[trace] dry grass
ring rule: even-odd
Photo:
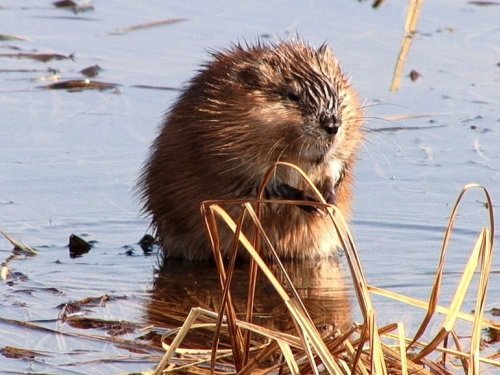
[[[476,375],[485,367],[500,368],[498,358],[481,356],[481,331],[485,328],[499,330],[500,324],[483,319],[486,292],[489,279],[494,237],[494,220],[490,196],[482,186],[471,184],[463,188],[454,206],[445,235],[433,286],[429,301],[421,301],[372,286],[366,282],[353,238],[342,216],[334,206],[326,204],[306,175],[293,164],[278,163],[270,169],[262,183],[258,199],[248,200],[203,202],[202,210],[209,233],[220,278],[222,298],[221,311],[215,312],[200,308],[193,308],[169,345],[164,337],[165,355],[153,374],[178,373],[207,374],[255,374],[278,373],[289,374],[320,373],[343,374],[446,374],[459,372]],[[348,263],[363,321],[345,332],[338,331],[333,335],[322,337],[315,326],[273,248],[260,221],[261,207],[269,204],[313,205],[326,211],[338,234]],[[438,304],[445,261],[451,234],[463,196],[472,189],[483,190],[487,204],[489,225],[480,231],[450,306],[445,307]],[[275,331],[252,324],[255,287],[257,272],[262,272],[280,296],[291,315],[296,329],[294,334]],[[304,177],[321,202],[299,202],[261,199],[263,190],[276,168],[293,168]],[[425,308],[427,313],[415,335],[407,338],[403,323],[394,323],[381,328],[377,326],[375,309],[372,304],[371,294],[378,294],[418,308]],[[247,305],[243,320],[238,320],[231,296],[231,282],[237,251],[243,249],[249,254],[251,265]],[[195,323],[203,317],[203,328],[213,328],[213,346],[205,351],[182,348],[181,344],[189,331],[201,327]],[[462,313],[460,309],[475,273],[479,272],[479,283],[474,314]],[[235,234],[229,261],[224,263],[218,234],[221,226],[228,226]],[[429,323],[436,314],[444,315],[444,322],[430,341],[422,340],[429,327]],[[472,322],[471,334],[466,343],[454,332],[458,319]],[[260,254],[264,248],[283,274],[287,285],[282,285]],[[230,349],[218,350],[218,343],[222,330],[227,331],[231,345]],[[235,222],[223,207],[240,206],[239,216]],[[252,222],[254,235],[250,238],[243,233],[243,223]],[[263,338],[258,345],[250,339],[251,335]],[[455,368],[458,361],[460,369]],[[449,371],[454,365],[454,372]]]

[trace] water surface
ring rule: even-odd
[[[142,371],[155,363],[154,341],[140,338],[139,328],[159,319],[151,317],[151,306],[168,302],[168,280],[158,279],[153,271],[159,267],[156,254],[145,255],[136,243],[149,229],[147,219],[140,216],[140,205],[134,196],[135,181],[166,109],[172,104],[180,88],[207,57],[207,49],[228,47],[230,42],[282,37],[297,33],[315,45],[328,40],[366,103],[369,132],[357,166],[353,229],[368,282],[419,298],[428,298],[446,222],[456,196],[463,185],[474,181],[487,187],[495,202],[500,196],[499,127],[500,123],[499,6],[481,7],[466,2],[426,1],[404,72],[406,76],[413,69],[422,74],[415,83],[405,76],[399,93],[388,92],[402,36],[406,9],[402,2],[387,2],[376,11],[366,2],[349,1],[319,2],[179,2],[149,1],[145,4],[130,0],[95,2],[93,11],[75,13],[53,7],[50,1],[11,1],[0,4],[0,33],[25,39],[0,41],[0,55],[25,53],[56,53],[69,58],[42,62],[27,58],[0,57],[0,197],[1,229],[40,250],[38,257],[18,256],[7,263],[14,274],[2,287],[1,316],[5,319],[32,322],[54,329],[135,340],[136,347],[58,335],[0,321],[1,345],[46,352],[46,356],[20,360],[0,356],[0,371],[63,371],[90,374]],[[452,244],[443,303],[447,302],[478,230],[485,222],[484,199],[478,193],[467,199]],[[111,332],[109,326],[91,328],[58,319],[66,303],[107,295],[111,300],[87,305],[81,316],[138,323],[136,327]],[[63,79],[83,79],[80,70],[97,64],[103,69],[95,79],[119,85],[115,90],[73,92],[41,89],[55,72]],[[380,324],[401,320],[414,329],[422,315],[414,309],[375,297]],[[88,254],[72,260],[66,246],[72,233],[97,242]],[[500,292],[498,256],[495,258],[487,308],[499,307]],[[181,17],[186,21],[140,30],[127,30],[134,25]],[[343,285],[349,283],[348,271],[341,259],[340,295],[347,293]],[[0,259],[4,262],[11,254],[11,244],[1,240]],[[360,319],[350,294],[351,307],[345,309],[352,318]],[[473,309],[472,298],[464,310]]]

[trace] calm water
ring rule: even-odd
[[[0,34],[19,36],[26,40],[0,41],[0,55],[39,52],[55,53],[74,58],[41,62],[26,58],[0,57],[0,229],[41,250],[37,257],[18,257],[8,262],[14,277],[1,286],[1,318],[34,322],[47,328],[97,335],[113,334],[97,327],[87,329],[58,320],[59,305],[89,297],[112,296],[111,301],[86,308],[81,315],[102,319],[134,322],[141,326],[158,322],[158,305],[187,300],[181,295],[169,300],[168,291],[177,288],[189,292],[190,285],[168,284],[193,271],[189,265],[170,266],[158,277],[154,271],[158,266],[157,255],[145,256],[136,242],[149,230],[147,221],[139,216],[140,206],[133,194],[135,181],[164,112],[178,95],[178,91],[136,87],[179,88],[207,57],[206,49],[227,47],[231,41],[254,40],[259,36],[286,37],[297,32],[314,45],[328,40],[363,98],[370,104],[367,140],[357,167],[353,229],[368,282],[419,298],[428,298],[446,221],[461,186],[474,181],[487,187],[496,202],[500,197],[500,131],[500,6],[480,7],[465,2],[434,1],[426,3],[405,69],[406,76],[413,68],[422,75],[415,83],[405,76],[400,92],[388,92],[405,22],[406,2],[388,2],[375,12],[368,2],[347,1],[321,2],[199,2],[123,1],[95,2],[93,11],[75,13],[53,7],[50,1],[6,1],[0,3]],[[151,368],[150,359],[142,357],[139,349],[23,328],[4,320],[0,323],[1,345],[46,352],[46,356],[28,360],[0,358],[0,371],[49,371],[92,374],[129,372]],[[446,301],[486,215],[480,194],[472,194],[464,205],[449,255]],[[341,259],[340,264],[313,265],[311,280],[301,280],[305,291],[320,280],[327,296],[335,289],[335,324],[359,317],[348,289],[348,271]],[[120,85],[115,90],[74,92],[41,89],[52,68],[64,79],[81,79],[80,70],[96,64],[103,68],[96,79]],[[412,330],[418,323],[422,313],[387,300],[375,298],[380,324],[402,319]],[[66,245],[72,233],[97,242],[91,252],[80,258],[70,259]],[[487,308],[500,307],[499,257],[495,258]],[[131,26],[171,18],[185,18],[184,22],[147,29],[126,31]],[[0,261],[11,256],[11,244],[0,240]],[[133,330],[117,336],[137,340],[139,333]],[[154,353],[146,339],[144,353]],[[114,359],[108,362],[94,362],[103,358]],[[473,300],[463,310],[471,310]]]

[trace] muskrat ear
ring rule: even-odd
[[[237,80],[244,85],[251,88],[255,88],[261,86],[261,75],[259,71],[252,66],[242,66],[237,73]]]

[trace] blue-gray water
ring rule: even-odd
[[[500,123],[500,7],[445,1],[426,2],[406,65],[401,89],[396,93],[388,92],[403,33],[406,13],[406,2],[385,2],[379,10],[373,10],[368,2],[347,1],[203,2],[128,1],[94,1],[94,11],[75,13],[53,7],[50,1],[12,1],[0,3],[0,34],[21,36],[25,41],[0,41],[0,54],[50,52],[75,57],[65,60],[44,62],[0,56],[0,229],[40,249],[40,256],[15,259],[8,264],[11,269],[29,277],[2,285],[1,317],[20,320],[57,319],[59,303],[105,294],[130,296],[127,302],[115,302],[112,308],[96,311],[98,318],[145,322],[144,311],[151,295],[156,256],[144,256],[135,243],[149,230],[148,221],[139,215],[140,207],[133,194],[134,184],[165,110],[172,104],[179,92],[133,87],[137,85],[178,88],[192,76],[211,48],[223,48],[235,41],[253,41],[264,35],[286,38],[297,33],[315,46],[328,41],[368,106],[368,137],[357,164],[353,229],[367,279],[372,284],[420,298],[428,297],[448,215],[461,186],[474,181],[487,187],[496,202],[500,197],[499,127]],[[468,198],[459,219],[448,261],[451,276],[460,269],[486,216],[479,193]],[[57,366],[76,360],[56,357],[54,353],[75,351],[81,340],[51,338],[0,323],[3,338],[1,344],[39,350],[53,350],[55,358],[44,360]],[[82,78],[79,70],[97,64],[103,69],[96,79],[121,85],[115,90],[74,92],[38,89],[55,68],[62,79]],[[381,324],[401,319],[413,329],[421,316],[408,307],[375,298]],[[71,232],[98,242],[87,256],[70,260],[66,246]],[[82,373],[112,373],[145,369],[147,364],[89,364]],[[499,260],[495,257],[487,308],[500,306]],[[0,371],[49,368],[46,364],[0,358]],[[186,18],[183,22],[147,29],[115,33],[130,26],[171,18]],[[0,260],[4,261],[10,254],[11,245],[1,239]],[[413,69],[422,75],[413,83],[406,75]],[[116,348],[108,351],[108,356],[127,353]],[[445,281],[449,297],[455,281]],[[132,246],[134,256],[127,256],[125,245]],[[375,131],[386,127],[402,127],[398,130]],[[91,349],[103,350],[94,343]]]

